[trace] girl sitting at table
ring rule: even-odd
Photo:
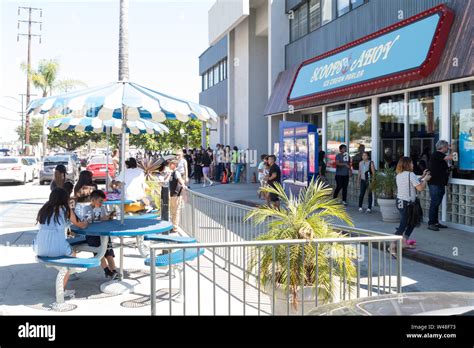
[[[74,187],[73,191],[74,195],[73,197],[76,203],[75,206],[75,212],[78,218],[82,220],[84,216],[84,211],[83,213],[84,208],[90,204],[90,196],[93,191],[97,189],[97,185],[93,181],[93,174],[89,171],[85,170],[80,172],[78,181]]]
[[[83,209],[84,217],[89,223],[94,222],[106,221],[113,219],[114,212],[107,214],[103,203],[106,197],[102,190],[94,190],[90,195],[90,203]],[[115,255],[112,246],[110,237],[109,236],[107,250],[104,256],[101,260],[101,265],[104,270],[106,278],[116,279],[118,276],[114,260]],[[86,236],[86,241],[89,246],[98,247],[101,245],[101,240],[99,236]]]
[[[66,191],[62,188],[54,188],[51,192],[48,200],[39,211],[37,217],[37,223],[40,224],[38,233],[33,243],[33,248],[38,256],[48,257],[75,256],[75,255],[66,239],[66,230],[71,223],[81,228],[86,228],[89,224],[79,220],[69,206],[69,197]],[[70,297],[75,294],[73,290],[65,290],[64,295]],[[63,285],[65,288],[69,278],[69,272],[64,276]]]

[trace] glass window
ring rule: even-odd
[[[299,32],[298,34],[300,38],[308,33],[308,4],[307,2],[300,6],[299,11],[299,26]]]
[[[404,153],[404,94],[399,94],[396,95],[379,98],[379,122],[380,135],[379,168],[390,167],[395,168],[398,160]]]
[[[339,146],[346,141],[345,137],[346,125],[346,116],[345,105],[336,105],[338,106],[327,107],[327,149],[326,154],[328,167],[335,168],[335,157],[339,152]]]
[[[323,25],[333,20],[334,19],[333,8],[332,0],[321,0],[321,15],[322,21],[321,25]]]
[[[337,0],[337,12],[338,16],[340,16],[350,11],[350,0]]]
[[[294,41],[298,39],[299,37],[298,31],[299,15],[299,10],[297,9],[295,10],[293,10],[293,17],[294,18],[290,19],[290,41]]]
[[[203,78],[203,90],[207,90],[208,88],[208,78],[207,73],[208,72],[204,73]]]
[[[453,159],[453,177],[456,178],[474,180],[474,81],[462,82],[464,83],[454,84],[451,87],[451,135]]]
[[[224,79],[227,79],[228,74],[227,57],[224,61]]]
[[[223,81],[224,79],[224,74],[223,70],[224,66],[224,62],[223,60],[219,62],[219,81]]]
[[[409,116],[410,138],[410,153],[414,166],[414,173],[420,175],[428,166],[429,157],[433,153],[436,143],[439,139],[439,127],[440,101],[439,88],[432,88],[424,90],[412,92],[409,93]]]
[[[208,86],[209,88],[213,86],[214,77],[213,76],[213,69],[210,69],[208,72]]]
[[[371,100],[366,100],[349,104],[349,154],[353,161],[353,169],[358,170],[359,163],[362,159],[362,153],[367,152],[371,153],[372,149],[371,128]]]
[[[310,27],[310,31],[313,31],[318,28],[321,24],[321,7],[320,9],[321,0],[310,0],[309,5],[309,13]]]
[[[362,5],[363,3],[364,5],[365,0],[351,0],[351,9],[354,9]]]
[[[215,65],[213,69],[214,69],[214,84],[215,86],[218,82],[219,84],[219,65]]]

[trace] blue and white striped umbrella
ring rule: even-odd
[[[29,105],[27,109],[28,114],[43,114],[47,113],[51,116],[62,115],[69,117],[82,117],[97,118],[103,121],[116,119],[130,121],[146,120],[156,122],[162,122],[168,119],[185,122],[191,119],[196,119],[207,122],[217,121],[218,116],[211,108],[192,102],[170,96],[131,82],[115,82],[101,86],[72,92],[65,94],[33,100]]]
[[[52,119],[47,122],[46,127],[50,129],[57,128],[61,130],[72,130],[89,132],[102,133],[118,134],[122,134],[122,121],[117,119],[103,120],[98,118],[86,117],[79,118],[73,117],[65,117],[63,118]],[[126,128],[124,132],[134,134],[161,134],[168,133],[169,131],[168,127],[160,123],[145,120],[144,118],[136,121],[126,121]]]

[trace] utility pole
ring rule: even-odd
[[[24,97],[28,95],[26,94],[19,94],[20,98],[21,96],[21,129],[22,137],[21,135],[22,145],[22,149],[24,149],[26,135],[25,134],[25,127],[24,122],[25,112],[25,108],[28,104],[25,105],[24,102]],[[32,96],[37,96],[37,94],[30,94],[30,98]]]
[[[35,36],[39,37],[39,42],[41,45],[41,34],[32,34],[32,24],[39,24],[41,32],[42,28],[42,21],[33,21],[32,18],[33,11],[40,11],[40,17],[42,17],[42,8],[24,7],[18,7],[18,16],[20,16],[22,10],[28,12],[28,20],[18,20],[18,31],[20,28],[20,23],[28,23],[28,34],[18,32],[17,37],[17,42],[19,42],[20,36],[28,36],[27,66],[27,77],[26,100],[26,105],[29,105],[30,101],[30,82],[31,60],[31,37]],[[25,144],[28,145],[30,141],[30,118],[28,114],[26,114],[25,121]]]

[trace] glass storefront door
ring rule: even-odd
[[[405,127],[404,122],[404,98],[403,93],[391,96],[383,97],[379,98],[379,120],[380,137],[379,162],[379,168],[390,167],[395,168],[398,160],[404,153],[404,131]]]

